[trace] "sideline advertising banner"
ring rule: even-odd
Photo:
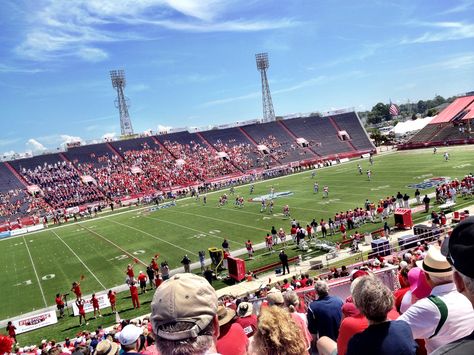
[[[48,311],[24,318],[17,319],[12,321],[13,324],[16,328],[16,333],[19,334],[23,333],[40,328],[54,324],[58,322],[56,311]]]

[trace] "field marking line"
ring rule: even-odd
[[[260,228],[235,222],[228,221],[221,219],[216,218],[208,216],[205,216],[197,214],[187,212],[179,211],[173,211],[173,213],[178,213],[195,216],[198,217],[205,218],[209,219],[214,220],[225,223],[237,225],[243,227],[254,229],[262,231],[267,231],[267,229]]]
[[[161,238],[155,236],[149,233],[142,230],[126,224],[119,222],[111,220],[111,222],[118,224],[137,231],[144,234],[149,236],[164,243],[168,244],[176,248],[178,248],[192,255],[198,255],[193,252],[189,250],[176,245],[172,243]]]
[[[223,239],[227,239],[227,240],[237,244],[240,244],[240,242],[235,241],[231,239],[216,235],[208,233],[189,227],[177,224],[177,223],[172,222],[152,217],[146,216],[142,216],[145,218],[155,220],[157,221],[166,223],[190,230],[207,235],[212,237],[217,238],[221,240]]]
[[[87,227],[79,223],[83,228],[91,233],[108,242],[132,258],[132,260],[137,260],[142,264],[145,266],[148,266],[148,264],[147,264],[137,257],[137,256],[130,253],[115,243],[111,241],[105,237]]]
[[[31,253],[27,244],[27,242],[24,236],[23,235],[24,244],[26,248],[30,258],[31,264],[33,268],[39,286],[42,296],[45,306],[46,307],[48,306],[43,289],[34,263],[33,260]]]
[[[68,227],[83,223],[105,219],[112,218],[123,214],[132,213],[150,208],[152,204],[133,209],[129,209],[129,207],[122,207],[117,209],[120,211],[114,212],[108,211],[106,215],[95,217],[91,220],[74,222],[51,227],[49,229],[56,229]],[[308,174],[312,170],[305,170],[303,171],[294,173],[287,175],[280,176],[269,179],[256,181],[244,184],[236,187],[236,190],[247,188],[252,184],[257,185],[290,177]],[[358,161],[358,159],[354,159],[337,165],[322,167],[317,169],[317,171],[328,170]],[[401,151],[393,150],[391,151],[378,153],[374,158],[375,159],[388,155],[392,155],[396,153],[402,154],[411,151]],[[208,195],[212,195],[220,193],[228,189],[221,189],[219,190],[212,191],[205,193]],[[178,200],[177,207],[180,207],[181,201],[185,201],[196,198],[190,196]],[[0,243],[4,241],[23,237],[21,235],[5,238],[1,238]],[[29,232],[28,235],[32,235],[44,232],[44,230]],[[119,209],[127,209],[129,210],[123,211]]]
[[[53,229],[51,231],[74,255],[83,265],[89,272],[105,290],[107,289],[97,277],[91,270],[84,262],[74,251],[54,230]]]

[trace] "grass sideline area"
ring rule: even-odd
[[[337,211],[343,211],[363,205],[366,198],[373,201],[400,191],[414,197],[415,188],[407,188],[409,184],[420,183],[427,179],[438,177],[460,178],[472,171],[474,146],[439,148],[436,156],[431,149],[399,152],[376,157],[372,167],[366,159],[358,159],[346,164],[318,170],[314,179],[309,171],[255,184],[254,193],[250,195],[249,186],[236,187],[235,194],[245,196],[245,208],[234,208],[232,195],[227,206],[218,207],[217,198],[226,191],[208,194],[207,204],[191,199],[180,200],[175,207],[150,212],[146,209],[132,208],[128,211],[110,214],[103,218],[97,218],[46,230],[41,232],[0,241],[0,265],[4,271],[0,279],[3,285],[9,285],[8,292],[0,292],[0,300],[3,306],[0,310],[0,320],[54,304],[55,293],[69,291],[72,282],[84,275],[85,279],[81,283],[83,294],[97,293],[124,283],[126,265],[136,259],[135,271],[143,270],[155,254],[160,253],[159,262],[167,259],[171,268],[180,267],[180,259],[187,253],[193,261],[198,261],[197,251],[220,246],[224,238],[228,239],[233,250],[244,247],[244,242],[250,238],[254,244],[261,243],[272,226],[289,230],[290,220],[283,217],[282,209],[287,203],[290,207],[291,215],[305,225],[314,218],[318,221],[322,218],[326,220]],[[61,340],[67,336],[73,336],[79,330],[77,318],[67,317],[56,325],[17,336],[21,344],[36,343],[43,338]],[[140,297],[143,307],[138,311],[132,309],[128,291],[118,294],[117,303],[121,318],[132,318],[149,311],[151,292]],[[290,195],[275,199],[274,213],[260,213],[260,202],[247,202],[249,198],[269,194],[272,185],[276,192],[292,191]],[[91,320],[87,329],[93,330],[99,324],[106,326],[115,323],[115,316],[105,309],[103,318]],[[268,264],[278,259],[278,252],[269,256],[256,258],[246,269],[251,269]],[[381,224],[368,224],[359,229],[362,233],[379,228]],[[323,200],[321,190],[324,185],[329,186],[329,198]],[[321,188],[318,194],[313,193],[313,184],[316,180]],[[450,151],[450,160],[445,162],[442,155],[445,150]],[[416,221],[421,222],[427,217],[422,213],[415,216]],[[369,168],[372,172],[372,181],[368,180],[365,172]],[[361,164],[364,174],[359,176],[356,164]],[[421,192],[427,193],[435,190],[431,188]],[[333,239],[340,239],[338,234]]]

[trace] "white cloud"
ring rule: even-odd
[[[117,135],[116,132],[111,132],[103,134],[101,138],[103,139],[101,140],[111,140],[115,139]]]
[[[0,73],[18,73],[33,74],[41,72],[45,71],[43,69],[35,68],[26,68],[15,66],[8,65],[0,63]]]
[[[19,141],[21,139],[19,138],[0,138],[0,146],[7,146],[15,143]]]
[[[26,147],[31,151],[34,153],[38,153],[46,151],[47,149],[44,145],[35,139],[31,138],[26,143]]]
[[[236,32],[261,31],[293,26],[297,24],[293,19],[280,19],[264,20],[260,19],[224,18],[223,14],[235,13],[236,7],[246,7],[236,0],[226,1],[210,0],[77,0],[75,1],[48,1],[37,12],[32,14],[23,42],[16,47],[16,52],[23,57],[36,61],[54,60],[63,57],[75,57],[85,61],[96,62],[106,60],[109,54],[99,45],[106,43],[133,40],[149,40],[158,36],[157,30],[164,28],[178,31],[203,32],[229,31]],[[117,25],[121,25],[121,31],[116,31]]]
[[[421,35],[414,38],[406,38],[401,41],[400,44],[408,44],[425,43],[445,41],[460,40],[474,38],[474,24],[469,23],[457,22],[434,22],[430,23],[422,22],[416,22],[412,23],[417,26],[426,27],[432,27],[438,29],[435,31],[430,31],[426,32]]]
[[[173,127],[171,126],[167,126],[159,124],[158,124],[157,128],[157,132],[163,132],[168,131]]]
[[[78,56],[86,61],[91,62],[99,62],[107,59],[108,58],[108,54],[104,50],[97,48],[87,47],[83,47],[85,48],[80,48],[77,53]]]
[[[85,143],[83,139],[81,137],[68,135],[64,134],[60,134],[62,135],[59,135],[60,141],[61,141],[60,146],[63,147],[68,143],[81,142],[81,144]]]

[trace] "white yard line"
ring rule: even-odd
[[[103,236],[87,227],[80,223],[78,224],[91,233],[108,242],[132,258],[132,260],[136,259],[137,260],[142,264],[145,266],[149,265],[147,264],[138,258],[137,256],[130,253],[115,243]]]
[[[185,214],[194,216],[198,217],[203,218],[214,220],[225,223],[232,224],[247,228],[254,229],[261,231],[268,231],[265,229],[261,228],[243,224],[235,222],[228,221],[221,219],[216,218],[202,215],[186,212],[180,211],[175,211],[177,210],[171,212]]]
[[[119,222],[111,220],[110,222],[115,223],[134,230],[149,236],[164,243],[168,244],[176,248],[178,248],[192,255],[198,255],[193,252],[189,250],[176,245],[172,243],[161,238],[155,236],[149,233],[129,225]]]
[[[24,236],[23,237],[24,244],[28,252],[31,263],[32,266],[38,283],[41,293],[45,306],[46,307],[48,306],[43,289],[37,272],[34,262],[26,240]]]
[[[105,290],[107,289],[92,271],[84,262],[74,251],[57,233],[53,230],[50,231],[61,241],[82,264],[88,271],[96,280],[103,288]]]
[[[208,236],[216,238],[221,240],[226,239],[231,242],[238,244],[240,244],[240,242],[236,241],[220,235],[211,234],[206,232],[189,227],[172,222],[155,218],[156,217],[142,216],[145,218],[155,220],[161,222],[167,223],[178,227],[187,229],[196,232],[207,235]]]

